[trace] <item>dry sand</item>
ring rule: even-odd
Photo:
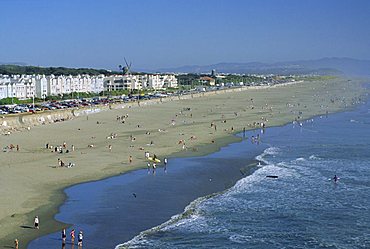
[[[126,172],[134,169],[146,167],[145,150],[156,154],[161,160],[165,156],[183,156],[204,154],[217,150],[222,146],[239,139],[230,134],[257,127],[261,121],[268,126],[282,125],[296,119],[303,120],[316,115],[334,112],[351,107],[364,92],[359,82],[345,79],[337,79],[329,81],[316,81],[265,88],[252,88],[241,92],[215,94],[183,100],[170,101],[149,105],[143,103],[139,106],[135,105],[131,108],[114,107],[109,110],[86,116],[81,116],[68,121],[47,125],[36,126],[27,131],[17,132],[10,135],[0,137],[0,146],[19,145],[20,151],[1,152],[0,179],[0,246],[12,246],[15,238],[20,239],[20,248],[24,247],[28,241],[43,234],[56,231],[67,225],[58,223],[52,218],[65,197],[62,190],[67,187],[82,182],[96,180]],[[70,152],[61,154],[45,148],[46,142],[53,146],[65,143]],[[72,162],[76,165],[72,168],[58,167],[58,157],[66,163]],[[40,230],[32,229],[34,215],[40,216]],[[117,121],[115,117],[128,115],[124,123]],[[113,139],[107,139],[113,133],[118,136]],[[133,156],[133,162],[129,163],[129,155]],[[70,151],[73,144],[76,151]],[[111,152],[108,145],[112,146]],[[87,145],[93,145],[92,149]]]

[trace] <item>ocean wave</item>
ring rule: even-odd
[[[308,159],[313,160],[318,160],[322,159],[314,155],[312,155],[308,157],[310,158]]]
[[[228,202],[232,202],[233,198],[231,195],[238,193],[238,188],[245,190],[247,185],[252,185],[265,177],[264,173],[259,173],[259,171],[265,172],[264,167],[268,166],[271,171],[271,165],[266,165],[260,168],[252,174],[240,180],[231,188],[222,192],[216,193],[203,197],[198,198],[192,202],[185,208],[183,213],[172,216],[171,219],[157,226],[142,232],[129,241],[116,246],[116,249],[151,247],[151,243],[149,236],[156,233],[169,231],[174,229],[191,227],[192,232],[226,232],[222,227],[217,227],[220,231],[215,231],[215,227],[207,225],[212,221],[206,219],[203,215],[201,204],[208,200],[213,199],[219,196],[226,198]],[[269,147],[261,155],[257,156],[261,161],[266,163],[268,161],[263,161],[263,156],[276,155],[281,151],[276,147]],[[221,208],[223,208],[223,204],[219,203]]]
[[[275,155],[280,154],[281,151],[280,148],[276,147],[270,147],[266,149],[265,149],[264,153],[268,154],[269,155]]]
[[[235,243],[246,243],[251,237],[238,234],[230,234],[229,229],[221,224],[217,220],[213,220],[212,215],[207,215],[208,210],[212,210],[212,212],[221,213],[239,212],[248,206],[243,198],[239,198],[238,195],[248,192],[260,192],[264,190],[259,187],[259,184],[265,184],[266,181],[273,185],[278,182],[265,178],[268,175],[278,175],[279,179],[291,176],[295,174],[294,169],[289,168],[284,162],[275,164],[269,163],[263,157],[274,156],[280,154],[280,149],[276,147],[269,147],[262,154],[256,157],[256,159],[268,164],[258,168],[252,174],[245,177],[236,182],[234,186],[224,191],[196,199],[185,208],[183,213],[172,216],[171,219],[157,226],[142,232],[131,240],[117,246],[116,249],[129,248],[148,248],[146,247],[160,248],[156,244],[156,239],[151,236],[160,233],[167,232],[185,231],[193,233],[224,234],[229,234],[228,238]],[[272,191],[267,188],[266,191]]]
[[[299,177],[300,173],[295,169],[288,164],[284,162],[280,162],[276,164],[267,164],[264,166],[259,168],[251,175],[245,177],[236,182],[236,184],[228,190],[226,191],[224,195],[237,195],[241,193],[250,192],[257,192],[261,190],[257,187],[260,183],[264,183],[267,178],[265,177],[270,175],[276,176],[280,179],[284,178]]]
[[[302,157],[301,157],[294,159],[293,162],[306,161],[306,159]]]
[[[171,219],[157,226],[142,232],[129,241],[122,244],[117,245],[114,249],[134,248],[143,246],[145,245],[149,247],[150,241],[146,239],[149,235],[162,231],[167,231],[183,225],[189,222],[202,219],[201,211],[202,210],[198,208],[200,204],[209,199],[218,195],[222,193],[217,193],[206,196],[198,198],[185,207],[185,209],[183,213],[172,216]],[[204,223],[199,222],[203,225]]]
[[[280,154],[280,149],[277,147],[270,147],[266,149],[265,149],[262,154],[259,155],[255,157],[255,159],[266,164],[270,164],[270,162],[264,158],[267,156],[275,156],[279,154]]]
[[[230,236],[229,235],[229,240],[236,243],[241,244],[243,244],[250,241],[252,238],[252,236],[241,235],[239,234],[235,234]]]

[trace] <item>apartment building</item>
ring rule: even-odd
[[[36,82],[34,78],[30,75],[12,75],[14,76],[1,75],[0,78],[0,98],[4,98],[13,97],[20,99],[24,99],[31,98],[34,96],[35,92],[35,84]]]
[[[103,91],[130,90],[153,89],[164,89],[170,87],[177,88],[177,79],[175,75],[165,74],[129,74],[124,76],[120,75],[105,76],[103,75],[94,76],[86,75],[68,76],[62,75],[58,76],[52,75],[44,76],[46,75],[0,75],[0,99],[10,97],[15,97],[19,99],[26,99],[34,97],[43,98],[50,95],[58,96],[75,92],[88,92],[99,93]]]
[[[175,75],[165,74],[142,74],[134,75],[128,74],[130,75],[113,75],[105,78],[104,83],[104,87],[106,91],[124,90],[128,90],[155,89],[164,89],[169,87],[174,88],[178,87],[178,83],[177,79]]]

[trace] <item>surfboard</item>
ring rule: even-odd
[[[275,178],[275,179],[279,177],[275,175],[266,175],[267,178]]]
[[[152,157],[148,157],[148,160],[153,162],[157,163],[161,162],[158,158],[154,159]]]
[[[329,178],[328,181],[334,181],[335,182],[333,178]],[[341,179],[339,177],[338,176],[336,183],[337,182]]]

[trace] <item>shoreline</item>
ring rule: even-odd
[[[235,134],[238,129],[239,133],[242,127],[235,127],[234,133],[226,132],[219,136],[215,138],[215,143],[209,143],[211,142],[196,145],[196,151],[187,151],[173,152],[168,154],[178,157],[186,155],[191,156],[197,155],[197,153],[203,154],[207,154],[215,150],[217,151],[223,144],[229,144],[232,140],[236,141],[235,138],[231,138],[230,134]],[[49,233],[53,230],[59,230],[62,225],[60,224],[55,224],[56,222],[46,221],[41,218],[41,224],[46,225],[50,222],[50,227],[41,230],[42,233]],[[48,214],[53,217],[58,210],[61,203],[57,204],[54,203],[55,210],[51,210],[47,207],[50,207],[50,204],[46,204],[45,208],[47,211],[43,214],[47,215]],[[32,214],[36,213],[38,214],[43,213],[41,209],[37,209],[22,215],[23,217],[22,222],[27,224],[27,219],[29,225],[29,220],[25,217],[33,217]],[[71,185],[79,184],[82,182],[91,181],[96,181],[101,179],[102,177],[101,175],[97,175],[94,177],[89,176],[90,179],[85,179],[83,178]],[[63,191],[67,186],[61,186],[60,188],[55,190],[54,194],[48,197],[49,201],[56,197],[61,196],[60,192],[64,192]],[[123,173],[121,169],[119,173],[116,169],[110,169],[109,173],[105,173],[103,177],[105,179],[112,176]],[[27,233],[30,236],[27,238],[22,235],[22,241],[21,245],[25,245],[26,241],[39,236],[39,235]],[[285,122],[273,121],[275,122],[268,123],[268,127],[273,126],[282,125],[291,122],[291,120],[285,120]],[[127,168],[123,172],[127,172],[145,167],[144,165],[132,165]],[[11,245],[11,241],[13,241],[14,233],[12,235],[8,235],[7,239],[5,239],[5,243]],[[330,112],[344,110],[338,107]],[[315,115],[320,115],[324,114],[322,110],[320,113],[315,113]],[[166,154],[162,151],[163,155],[158,153],[158,155],[161,157]],[[62,198],[58,198],[57,202],[62,201]],[[185,131],[188,135],[190,132],[185,129]],[[141,110],[141,108],[132,108],[137,110]],[[247,129],[253,129],[253,127],[247,127]],[[223,94],[216,94],[216,96],[220,96]],[[306,118],[312,117],[309,114]],[[91,116],[91,119],[95,119],[95,117]],[[354,92],[352,95],[356,95]],[[24,232],[24,228],[21,232]],[[258,91],[263,91],[259,89]],[[214,118],[210,120],[215,120]],[[66,184],[66,185],[71,186],[67,184]]]
[[[132,171],[119,176],[115,176],[99,181],[83,183],[65,189],[69,199],[61,207],[61,212],[56,215],[56,219],[67,223],[72,219],[76,222],[66,231],[73,229],[82,229],[86,237],[86,246],[90,248],[113,248],[120,242],[131,239],[141,232],[168,221],[173,216],[183,212],[185,207],[196,199],[222,192],[233,186],[237,181],[254,172],[257,164],[255,157],[263,152],[266,146],[253,144],[246,138],[239,142],[230,144],[216,152],[206,156],[182,158],[170,158],[166,174],[162,167],[157,169],[156,175],[148,174],[146,169]],[[43,249],[56,247],[61,243],[58,232],[41,237],[32,241],[29,248]],[[94,225],[90,225],[91,220],[95,220],[96,217],[102,217]],[[238,152],[238,158],[234,158],[235,148]],[[259,131],[250,131],[250,135]],[[232,154],[225,156],[225,151]],[[82,194],[89,196],[87,200]],[[225,165],[226,161],[231,164]],[[133,197],[132,193],[138,196]]]
[[[102,241],[105,241],[104,244],[108,248],[121,248],[121,246],[132,239],[131,235],[133,230],[138,232],[134,238],[139,238],[144,235],[150,234],[154,231],[158,231],[159,228],[164,227],[175,222],[185,216],[191,214],[192,206],[199,201],[204,200],[223,193],[233,186],[241,179],[250,175],[257,169],[258,169],[255,155],[261,155],[268,144],[263,143],[256,146],[258,152],[252,156],[253,153],[251,149],[253,149],[249,138],[253,135],[260,133],[260,129],[249,131],[247,131],[246,138],[244,138],[239,142],[222,147],[219,151],[203,157],[181,158],[175,158],[172,160],[183,161],[191,160],[204,162],[204,158],[216,158],[222,161],[222,166],[215,164],[215,161],[212,162],[212,166],[201,163],[202,165],[201,170],[205,172],[212,170],[216,171],[220,168],[227,168],[228,171],[238,171],[238,167],[229,168],[225,160],[231,160],[239,156],[231,155],[225,155],[225,151],[233,151],[233,148],[227,148],[231,146],[235,148],[243,147],[243,155],[249,153],[245,162],[246,167],[242,167],[241,175],[235,180],[235,179],[231,182],[229,177],[225,177],[222,173],[222,179],[225,181],[230,181],[228,187],[225,185],[224,189],[219,189],[203,195],[197,196],[184,206],[185,209],[175,211],[165,219],[161,220],[157,223],[153,223],[153,226],[145,227],[145,225],[141,231],[136,228],[142,226],[143,220],[147,220],[145,216],[143,218],[143,213],[139,214],[132,210],[127,210],[120,207],[118,212],[116,210],[114,225],[112,222],[104,223],[105,227],[110,231],[109,234],[113,238],[119,238],[120,244],[115,247],[106,243],[111,240],[106,238],[102,231],[90,231],[82,226],[79,222],[84,222],[84,219],[78,219],[74,225],[70,228],[82,228],[86,237],[86,243],[89,248],[102,248]],[[124,176],[115,176],[101,181],[86,183],[68,188],[66,191],[68,194],[70,200],[66,202],[62,205],[63,210],[57,215],[56,219],[66,222],[71,221],[72,216],[76,217],[89,216],[88,211],[82,206],[87,206],[92,207],[97,216],[103,218],[107,215],[104,211],[98,212],[99,208],[93,208],[96,206],[88,202],[90,204],[82,204],[83,200],[79,199],[82,192],[81,188],[90,189],[96,189],[100,193],[96,196],[107,196],[106,198],[113,198],[114,194],[100,190],[101,187],[97,186],[98,185],[111,188],[117,187],[114,185],[123,185],[118,192],[121,194],[127,194],[128,197],[135,187],[129,187],[139,181],[136,185],[144,186],[154,190],[150,193],[163,201],[156,201],[160,202],[166,202],[165,208],[160,203],[158,208],[157,205],[153,204],[150,209],[155,210],[161,209],[174,210],[171,204],[164,201],[168,199],[161,196],[161,192],[155,189],[167,189],[168,187],[162,183],[154,189],[142,183],[142,179],[136,179],[136,175],[142,175],[144,179],[146,176],[146,169],[126,173],[128,178],[131,179],[127,187]],[[42,249],[50,248],[61,243],[58,232],[55,234],[51,234],[47,236],[40,237],[31,243],[31,249],[39,248]],[[125,216],[140,217],[139,224],[133,228],[129,225],[128,225],[126,220],[122,221],[119,217],[122,212]],[[184,172],[184,166],[174,162],[175,165],[170,165],[170,169],[168,177],[172,178],[177,176],[171,174],[172,170],[180,171],[179,166]],[[279,133],[281,127],[268,127],[264,133],[268,136],[274,136],[273,134]],[[127,199],[116,201],[114,205],[109,202],[109,206],[121,205],[116,203],[125,202],[130,202],[136,199]],[[149,197],[145,195],[139,191],[140,192],[135,192],[140,198],[140,200],[145,200]],[[101,220],[100,218],[93,227],[102,227]],[[199,172],[192,172],[192,176],[197,179],[199,176]],[[187,192],[191,191],[187,186],[187,191],[181,192],[182,195],[189,195]],[[282,126],[284,130],[288,130],[289,123]],[[70,202],[80,202],[79,206],[75,206]],[[146,204],[141,204],[135,208],[141,209]],[[203,181],[202,185],[207,187],[207,181]],[[116,223],[122,224],[122,227],[115,227]],[[212,181],[218,181],[221,179],[213,178],[212,176]],[[93,199],[92,203],[96,202],[99,203],[95,198],[91,198]],[[351,108],[344,111],[347,112],[356,108]],[[126,226],[130,226],[130,232],[128,232]],[[249,145],[249,147],[245,147],[244,143]],[[193,166],[187,164],[186,168]],[[118,178],[121,180],[115,180],[111,178]],[[317,115],[314,119],[320,119]],[[239,137],[241,137],[242,133],[238,133]],[[264,135],[262,135],[262,141],[264,141]],[[174,184],[169,184],[177,188]],[[214,156],[217,154],[223,156]],[[161,171],[164,169],[160,168],[158,169]],[[117,232],[118,230],[122,230],[122,232]],[[92,218],[84,218],[88,220]],[[81,186],[86,184],[86,187]],[[172,188],[170,192],[174,191]],[[67,243],[69,246],[70,242]],[[184,178],[188,177],[180,177]]]

